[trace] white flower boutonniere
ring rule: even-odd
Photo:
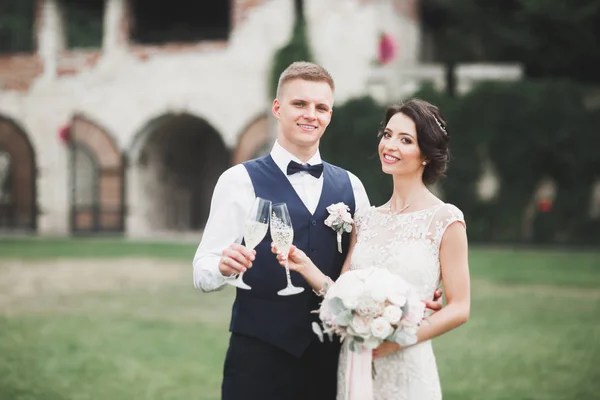
[[[342,250],[341,239],[344,232],[350,233],[352,229],[353,220],[350,214],[350,209],[347,205],[342,202],[333,204],[326,208],[330,215],[324,222],[324,224],[330,227],[337,233],[337,238],[338,250],[341,254]]]

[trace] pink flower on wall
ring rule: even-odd
[[[397,52],[397,47],[394,38],[390,34],[386,33],[381,33],[379,40],[378,49],[378,60],[379,64],[384,65],[391,63],[395,57]]]
[[[548,199],[541,199],[540,201],[539,199],[537,206],[539,211],[546,213],[550,212],[552,209],[552,202]]]
[[[67,125],[63,125],[58,131],[58,136],[62,143],[68,143],[70,139],[70,125],[66,124]]]

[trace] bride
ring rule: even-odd
[[[394,187],[392,196],[386,204],[357,211],[354,219],[356,228],[352,230],[350,252],[341,272],[372,267],[385,268],[401,277],[415,287],[423,300],[431,299],[436,288],[443,282],[447,305],[424,321],[417,334],[418,340],[416,344],[406,347],[387,341],[373,351],[374,365],[376,372],[373,382],[373,399],[378,400],[434,400],[442,397],[438,373],[431,340],[463,324],[468,320],[470,309],[470,285],[466,228],[462,212],[453,205],[445,203],[429,191],[426,185],[433,183],[444,174],[449,160],[448,135],[446,124],[437,107],[422,100],[414,99],[401,105],[389,107],[386,112],[384,127],[379,134],[380,139],[378,151],[383,172],[392,175]],[[331,280],[321,272],[301,250],[292,246],[287,257],[290,269],[301,274],[317,293],[323,294]],[[340,355],[338,373],[338,400],[350,398],[346,392],[345,365],[349,349],[344,345]],[[284,263],[283,255],[279,254],[280,263]]]

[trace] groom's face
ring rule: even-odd
[[[283,147],[293,152],[294,149],[304,150],[308,149],[316,151],[320,139],[331,120],[333,101],[333,91],[327,82],[320,82],[308,81],[301,79],[295,79],[284,84],[277,99],[274,100],[272,110],[279,123],[278,140]]]

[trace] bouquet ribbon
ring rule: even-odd
[[[372,354],[372,350],[367,349],[361,346],[360,351],[352,351],[348,349],[346,363],[346,381],[345,400],[373,400]]]

